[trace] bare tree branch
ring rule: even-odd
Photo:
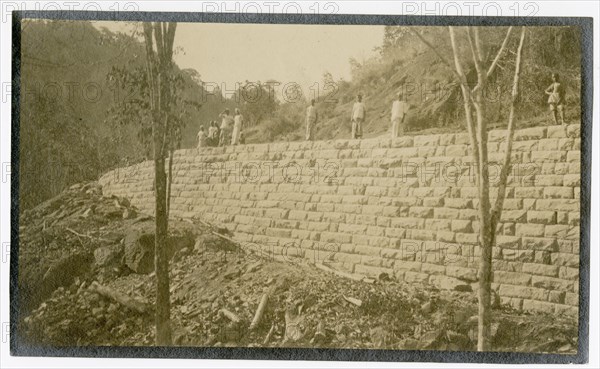
[[[472,55],[472,57],[476,70],[478,78],[478,84],[473,88],[472,93],[476,95],[477,91],[482,87],[482,85],[486,82],[482,75],[482,67],[480,59],[480,51],[479,46],[473,41],[472,28],[468,26],[466,31],[468,40]],[[477,101],[472,100],[473,104],[475,105]]]
[[[504,50],[505,49],[509,39],[509,37],[512,31],[513,27],[512,26],[508,28],[507,33],[503,42],[495,58],[489,68],[487,74],[488,78],[493,73]]]
[[[449,68],[454,74],[457,78],[459,82],[459,83],[464,84],[462,83],[467,81],[463,81],[464,77],[462,74],[462,69],[459,73],[453,68],[451,66],[447,59],[430,43],[422,36],[411,28],[411,32],[416,36],[427,46],[433,51],[443,64]]]
[[[150,107],[152,112],[156,107],[156,68],[156,57],[152,46],[153,32],[152,24],[149,22],[145,22],[143,25],[143,30],[145,41],[146,54],[147,54],[146,61],[146,65],[149,87],[150,85]],[[153,125],[153,131],[155,128]]]
[[[461,88],[464,102],[465,118],[467,122],[467,128],[471,144],[472,153],[476,163],[476,174],[477,182],[479,182],[479,157],[480,157],[474,126],[472,118],[471,100],[472,102],[471,92],[470,88],[465,84],[461,83]],[[458,49],[456,43],[454,29],[450,25],[449,31],[453,53],[456,70],[455,73],[459,74],[461,81],[464,76],[458,55]]]
[[[478,52],[477,48],[473,40],[472,31],[470,27],[467,27],[467,31],[466,32],[472,56],[477,73],[479,74],[481,70],[481,63],[479,59]]]
[[[481,64],[482,63],[484,59],[484,55],[482,43],[479,32],[479,27],[474,27],[474,33],[475,45],[477,52],[478,60]]]
[[[163,41],[162,32],[161,22],[155,22],[154,26],[155,42],[157,48],[157,52],[159,60],[162,63],[164,60],[164,45]]]
[[[512,145],[514,136],[514,128],[515,130],[514,118],[515,108],[518,101],[519,87],[519,82],[521,70],[521,62],[522,52],[525,36],[525,27],[522,27],[519,45],[518,47],[516,64],[511,97],[511,106],[509,115],[504,162],[500,174],[500,180],[497,198],[492,213],[492,227],[495,228],[501,217],[506,190],[508,175],[510,169]]]

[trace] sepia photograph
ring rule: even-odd
[[[498,22],[438,18],[436,22],[370,17],[343,23],[342,18],[318,18],[319,22],[253,21],[232,17],[225,21],[196,14],[195,21],[175,21],[173,17],[150,16],[147,20],[63,19],[30,13],[15,16],[13,66],[18,72],[17,109],[13,109],[13,221],[18,222],[12,245],[18,260],[11,265],[12,355],[63,356],[63,349],[108,348],[103,356],[123,356],[111,348],[219,348],[218,358],[229,358],[228,350],[246,347],[266,355],[295,358],[316,348],[352,352],[496,353],[549,355],[556,362],[586,362],[588,283],[580,277],[589,267],[589,164],[591,121],[591,49],[586,18],[529,19],[503,18]],[[406,360],[423,361],[426,355]]]

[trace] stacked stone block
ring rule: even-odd
[[[244,243],[275,255],[328,263],[346,271],[373,277],[385,272],[402,281],[430,283],[441,286],[459,282],[476,286],[480,250],[478,213],[479,197],[467,134],[403,136],[394,140],[379,138],[375,139],[277,143],[177,151],[174,158],[171,215],[183,218],[198,218],[227,227]],[[576,314],[579,301],[580,125],[529,128],[516,131],[506,198],[493,252],[494,288],[504,302],[518,309]],[[100,180],[106,195],[128,196],[133,204],[149,212],[153,212],[153,162],[144,163],[106,173]],[[506,131],[498,130],[489,132],[490,194],[494,204],[505,145]]]

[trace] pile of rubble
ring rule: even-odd
[[[441,290],[425,285],[408,285],[383,274],[376,280],[354,280],[328,271],[328,267],[322,265],[318,268],[301,260],[284,262],[249,253],[206,224],[171,220],[169,243],[173,342],[179,346],[308,347],[452,350],[476,350],[477,300],[475,293]],[[38,296],[36,308],[26,313],[21,325],[24,337],[34,343],[48,345],[152,345],[154,341],[154,309],[156,278],[153,269],[153,220],[137,212],[125,199],[103,197],[96,183],[71,188],[56,199],[24,214],[21,219],[20,267],[31,269],[20,281],[33,290],[43,284],[46,292]],[[518,313],[497,303],[492,327],[494,351],[558,352],[571,353],[577,349],[577,325],[572,318],[535,314]],[[48,282],[53,269],[63,270],[61,277]],[[37,267],[38,279],[25,279]]]

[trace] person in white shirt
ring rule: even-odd
[[[232,125],[233,123],[233,118],[231,117],[229,109],[225,109],[220,115],[221,120],[222,118],[220,129],[220,133],[219,146],[226,146],[229,141],[230,143]]]
[[[215,121],[211,121],[210,124],[208,131],[208,134],[209,146],[218,146],[218,128]]]
[[[362,101],[362,96],[363,95],[359,94],[356,101],[353,106],[351,118],[352,126],[352,139],[358,139],[362,137],[362,125],[365,119],[366,115],[366,109],[364,104]]]
[[[198,139],[197,148],[201,148],[206,146],[206,141],[207,137],[204,131],[204,127],[200,127],[200,129],[197,135],[197,141]]]
[[[239,143],[239,139],[243,124],[243,117],[240,112],[240,111],[237,107],[235,110],[233,129],[231,143],[232,145],[236,145]]]
[[[310,141],[314,140],[314,128],[316,123],[318,119],[318,114],[315,105],[315,99],[311,99],[311,105],[307,108],[306,113],[306,141]]]
[[[393,102],[391,110],[391,131],[392,139],[396,138],[404,133],[404,120],[407,113],[409,107],[407,103],[403,100],[403,95],[400,91],[397,96],[397,100]]]

